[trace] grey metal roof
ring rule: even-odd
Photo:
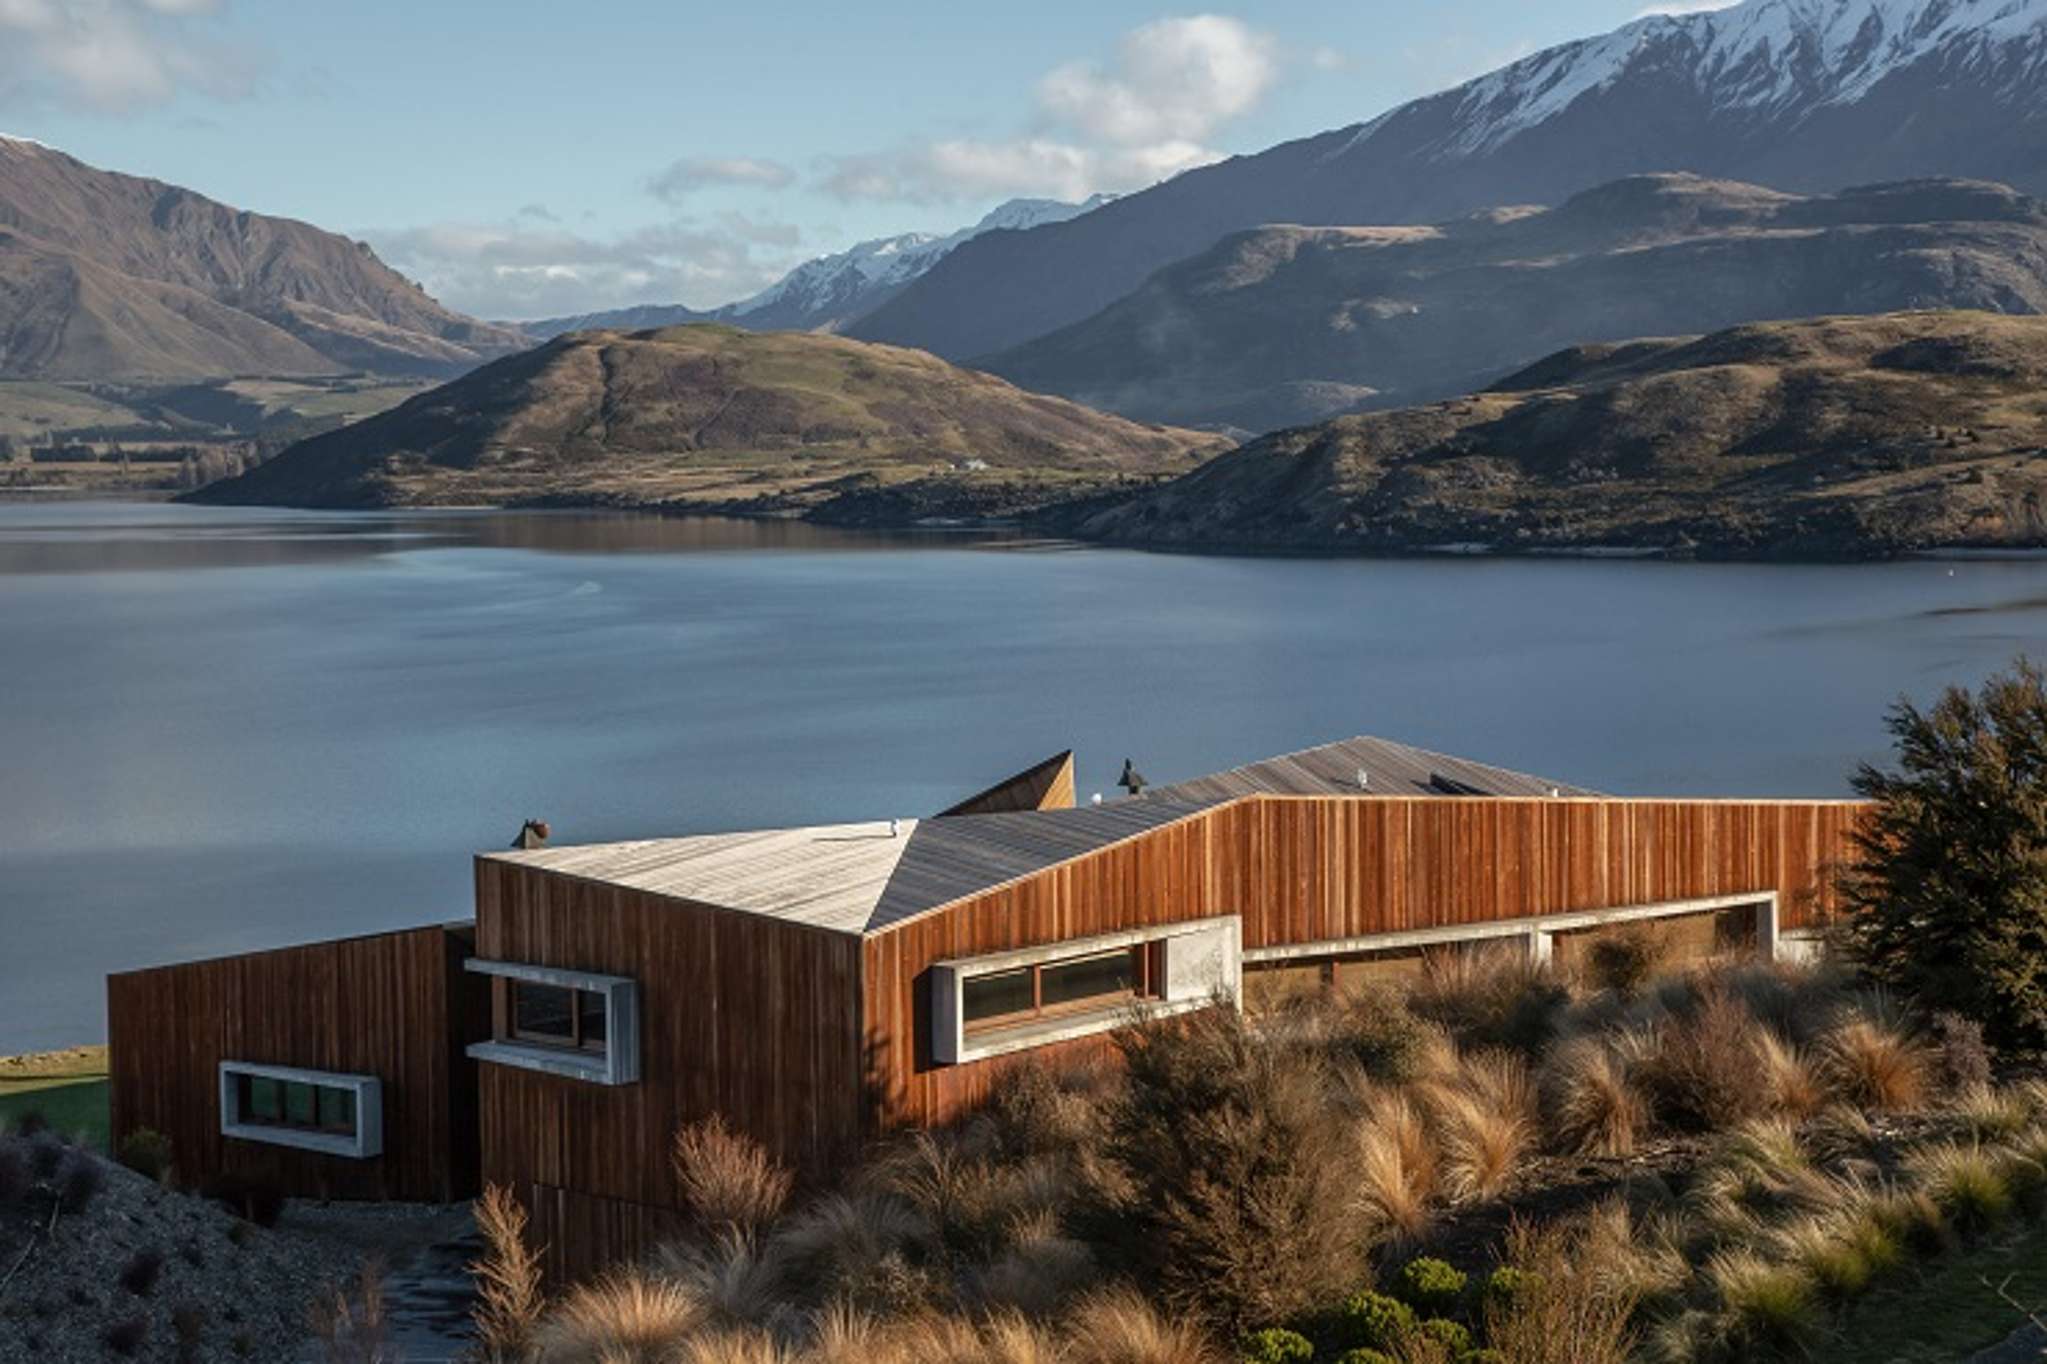
[[[1220,800],[1255,794],[1306,795],[1469,795],[1543,797],[1554,793],[1566,796],[1598,796],[1601,792],[1375,737],[1359,736],[1244,765],[1224,772],[1147,789],[1145,800]],[[1359,771],[1367,773],[1367,785],[1359,786]]]

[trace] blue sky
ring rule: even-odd
[[[0,131],[43,140],[94,164],[180,183],[241,207],[298,217],[364,239],[454,307],[492,317],[528,317],[648,301],[711,305],[752,293],[799,259],[909,228],[950,231],[1007,197],[1131,190],[1184,166],[1350,123],[1558,41],[1602,31],[1646,12],[1646,0],[1263,3],[1208,11],[1104,0],[998,5],[889,0],[827,5],[408,0],[0,0]]]

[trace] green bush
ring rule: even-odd
[[[1356,1294],[1345,1302],[1339,1314],[1338,1329],[1341,1344],[1347,1347],[1391,1351],[1417,1329],[1417,1317],[1407,1304],[1387,1295],[1367,1290]]]
[[[1394,1284],[1394,1293],[1425,1316],[1441,1316],[1455,1309],[1466,1288],[1467,1276],[1443,1260],[1430,1257],[1420,1257],[1411,1261],[1402,1268]]]
[[[1487,1347],[1471,1349],[1457,1358],[1456,1364],[1507,1364],[1507,1357],[1500,1351]]]
[[[1482,1291],[1487,1302],[1504,1308],[1509,1307],[1526,1295],[1530,1286],[1528,1273],[1514,1266],[1503,1265],[1496,1268],[1488,1275]]]
[[[1314,1348],[1308,1339],[1296,1332],[1283,1328],[1268,1328],[1245,1335],[1241,1340],[1239,1348],[1244,1364],[1303,1364],[1313,1358]]]
[[[1360,1347],[1348,1350],[1338,1357],[1337,1364],[1398,1364],[1394,1357],[1380,1350]]]
[[[1442,1345],[1453,1359],[1461,1360],[1471,1349],[1473,1343],[1471,1333],[1464,1325],[1446,1318],[1436,1317],[1420,1322],[1419,1334]]]
[[[1331,1033],[1331,1044],[1339,1053],[1356,1061],[1372,1079],[1389,1084],[1404,1084],[1417,1079],[1426,1055],[1432,1029],[1408,1009],[1403,998],[1382,990],[1346,996]]]
[[[140,1127],[131,1131],[120,1141],[116,1157],[122,1165],[149,1179],[159,1182],[165,1181],[170,1173],[172,1157],[171,1141],[166,1135],[147,1127]]]

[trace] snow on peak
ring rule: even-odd
[[[1485,152],[1561,113],[1583,94],[1612,85],[1642,64],[1684,69],[1718,108],[1770,110],[1857,102],[1889,73],[1944,52],[1980,61],[1985,49],[2023,42],[2029,70],[2047,53],[2047,0],[1747,0],[1724,9],[1642,18],[1601,36],[1552,48],[1480,77],[1455,92],[1457,130],[1436,149],[1441,155],[1454,156]]]
[[[1110,201],[1115,196],[1098,194],[1078,204],[1049,199],[1012,199],[996,207],[974,224],[944,236],[917,231],[863,241],[842,252],[815,258],[796,267],[770,288],[730,306],[731,315],[743,317],[776,303],[814,301],[818,304],[848,298],[862,289],[905,285],[925,272],[957,246],[985,232],[999,229],[1022,230],[1072,218]]]

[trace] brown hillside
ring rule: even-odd
[[[0,137],[0,379],[176,381],[237,375],[314,375],[357,371],[448,376],[521,346],[519,334],[452,313],[381,261],[364,245],[299,222],[240,211],[163,182],[102,171],[38,144]]]
[[[1701,337],[1582,347],[1555,355],[1483,392],[1438,404],[1351,416],[1268,436],[1082,522],[1081,533],[1126,542],[1392,553],[1455,544],[1512,552],[1609,547],[1725,557],[1860,557],[1939,547],[2047,545],[2047,319],[1935,311],[1754,325]]]
[[[242,478],[204,490],[204,500],[316,506],[574,503],[641,506],[676,505],[794,514],[861,506],[876,519],[1015,512],[1091,494],[1128,480],[1177,473],[1228,443],[1213,436],[1133,423],[947,364],[925,353],[814,334],[752,333],[716,324],[654,331],[576,333],[488,366],[378,416],[295,447]]]

